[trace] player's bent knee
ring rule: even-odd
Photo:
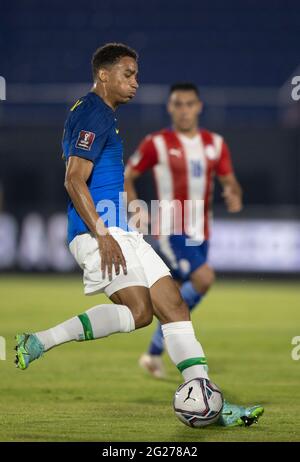
[[[153,311],[148,310],[147,312],[143,314],[142,325],[141,327],[145,327],[151,324],[153,319]]]
[[[110,298],[114,303],[121,304],[127,306],[130,310],[134,319],[136,329],[147,326],[147,325],[151,324],[153,317],[153,307],[150,295],[149,289],[143,286],[134,287],[136,286],[126,288],[114,293]]]
[[[216,278],[215,273],[213,269],[209,267],[205,267],[207,268],[200,268],[197,272],[197,269],[192,276],[191,279],[195,289],[199,291],[199,293],[205,294],[210,288],[214,283]]]
[[[135,307],[131,309],[135,322],[135,324],[136,328],[140,328],[148,326],[152,322],[153,318],[153,310],[152,305],[147,304],[141,301],[138,306]]]
[[[205,279],[206,286],[206,290],[208,290],[214,283],[216,278],[214,270],[210,268],[208,272],[207,271],[206,281]]]
[[[140,328],[145,327],[151,324],[153,319],[153,312],[149,310],[148,310],[138,314],[137,319],[135,319],[136,324],[136,328]]]

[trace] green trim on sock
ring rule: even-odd
[[[87,314],[85,313],[78,315],[78,317],[82,324],[84,331],[85,340],[93,340],[94,338],[92,327],[91,323]]]
[[[183,361],[178,364],[177,365],[178,370],[181,372],[190,367],[197,365],[207,365],[207,361],[205,357],[198,357],[194,358],[190,358]]]

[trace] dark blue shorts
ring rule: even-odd
[[[161,236],[157,242],[157,248],[155,249],[167,264],[171,270],[172,275],[175,279],[185,281],[189,279],[192,272],[207,262],[209,243],[208,241],[204,241],[199,245],[188,246],[186,243],[189,236],[183,235],[172,235],[170,236]]]

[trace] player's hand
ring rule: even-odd
[[[114,264],[116,275],[120,274],[120,268],[121,266],[125,275],[127,274],[127,268],[126,261],[122,252],[121,248],[116,240],[108,233],[98,237],[98,241],[100,254],[101,258],[101,266],[102,278],[105,279],[106,271],[107,268],[108,275],[110,282],[112,279],[112,274],[113,266]]]
[[[224,188],[222,195],[225,201],[225,203],[227,207],[228,212],[233,213],[237,213],[241,211],[243,207],[241,194],[239,190],[230,185],[226,185]]]

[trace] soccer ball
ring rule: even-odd
[[[179,386],[175,394],[173,404],[176,416],[186,425],[192,427],[204,427],[217,421],[222,410],[223,406],[223,397],[221,392],[217,386],[209,380],[202,378],[195,378]]]

